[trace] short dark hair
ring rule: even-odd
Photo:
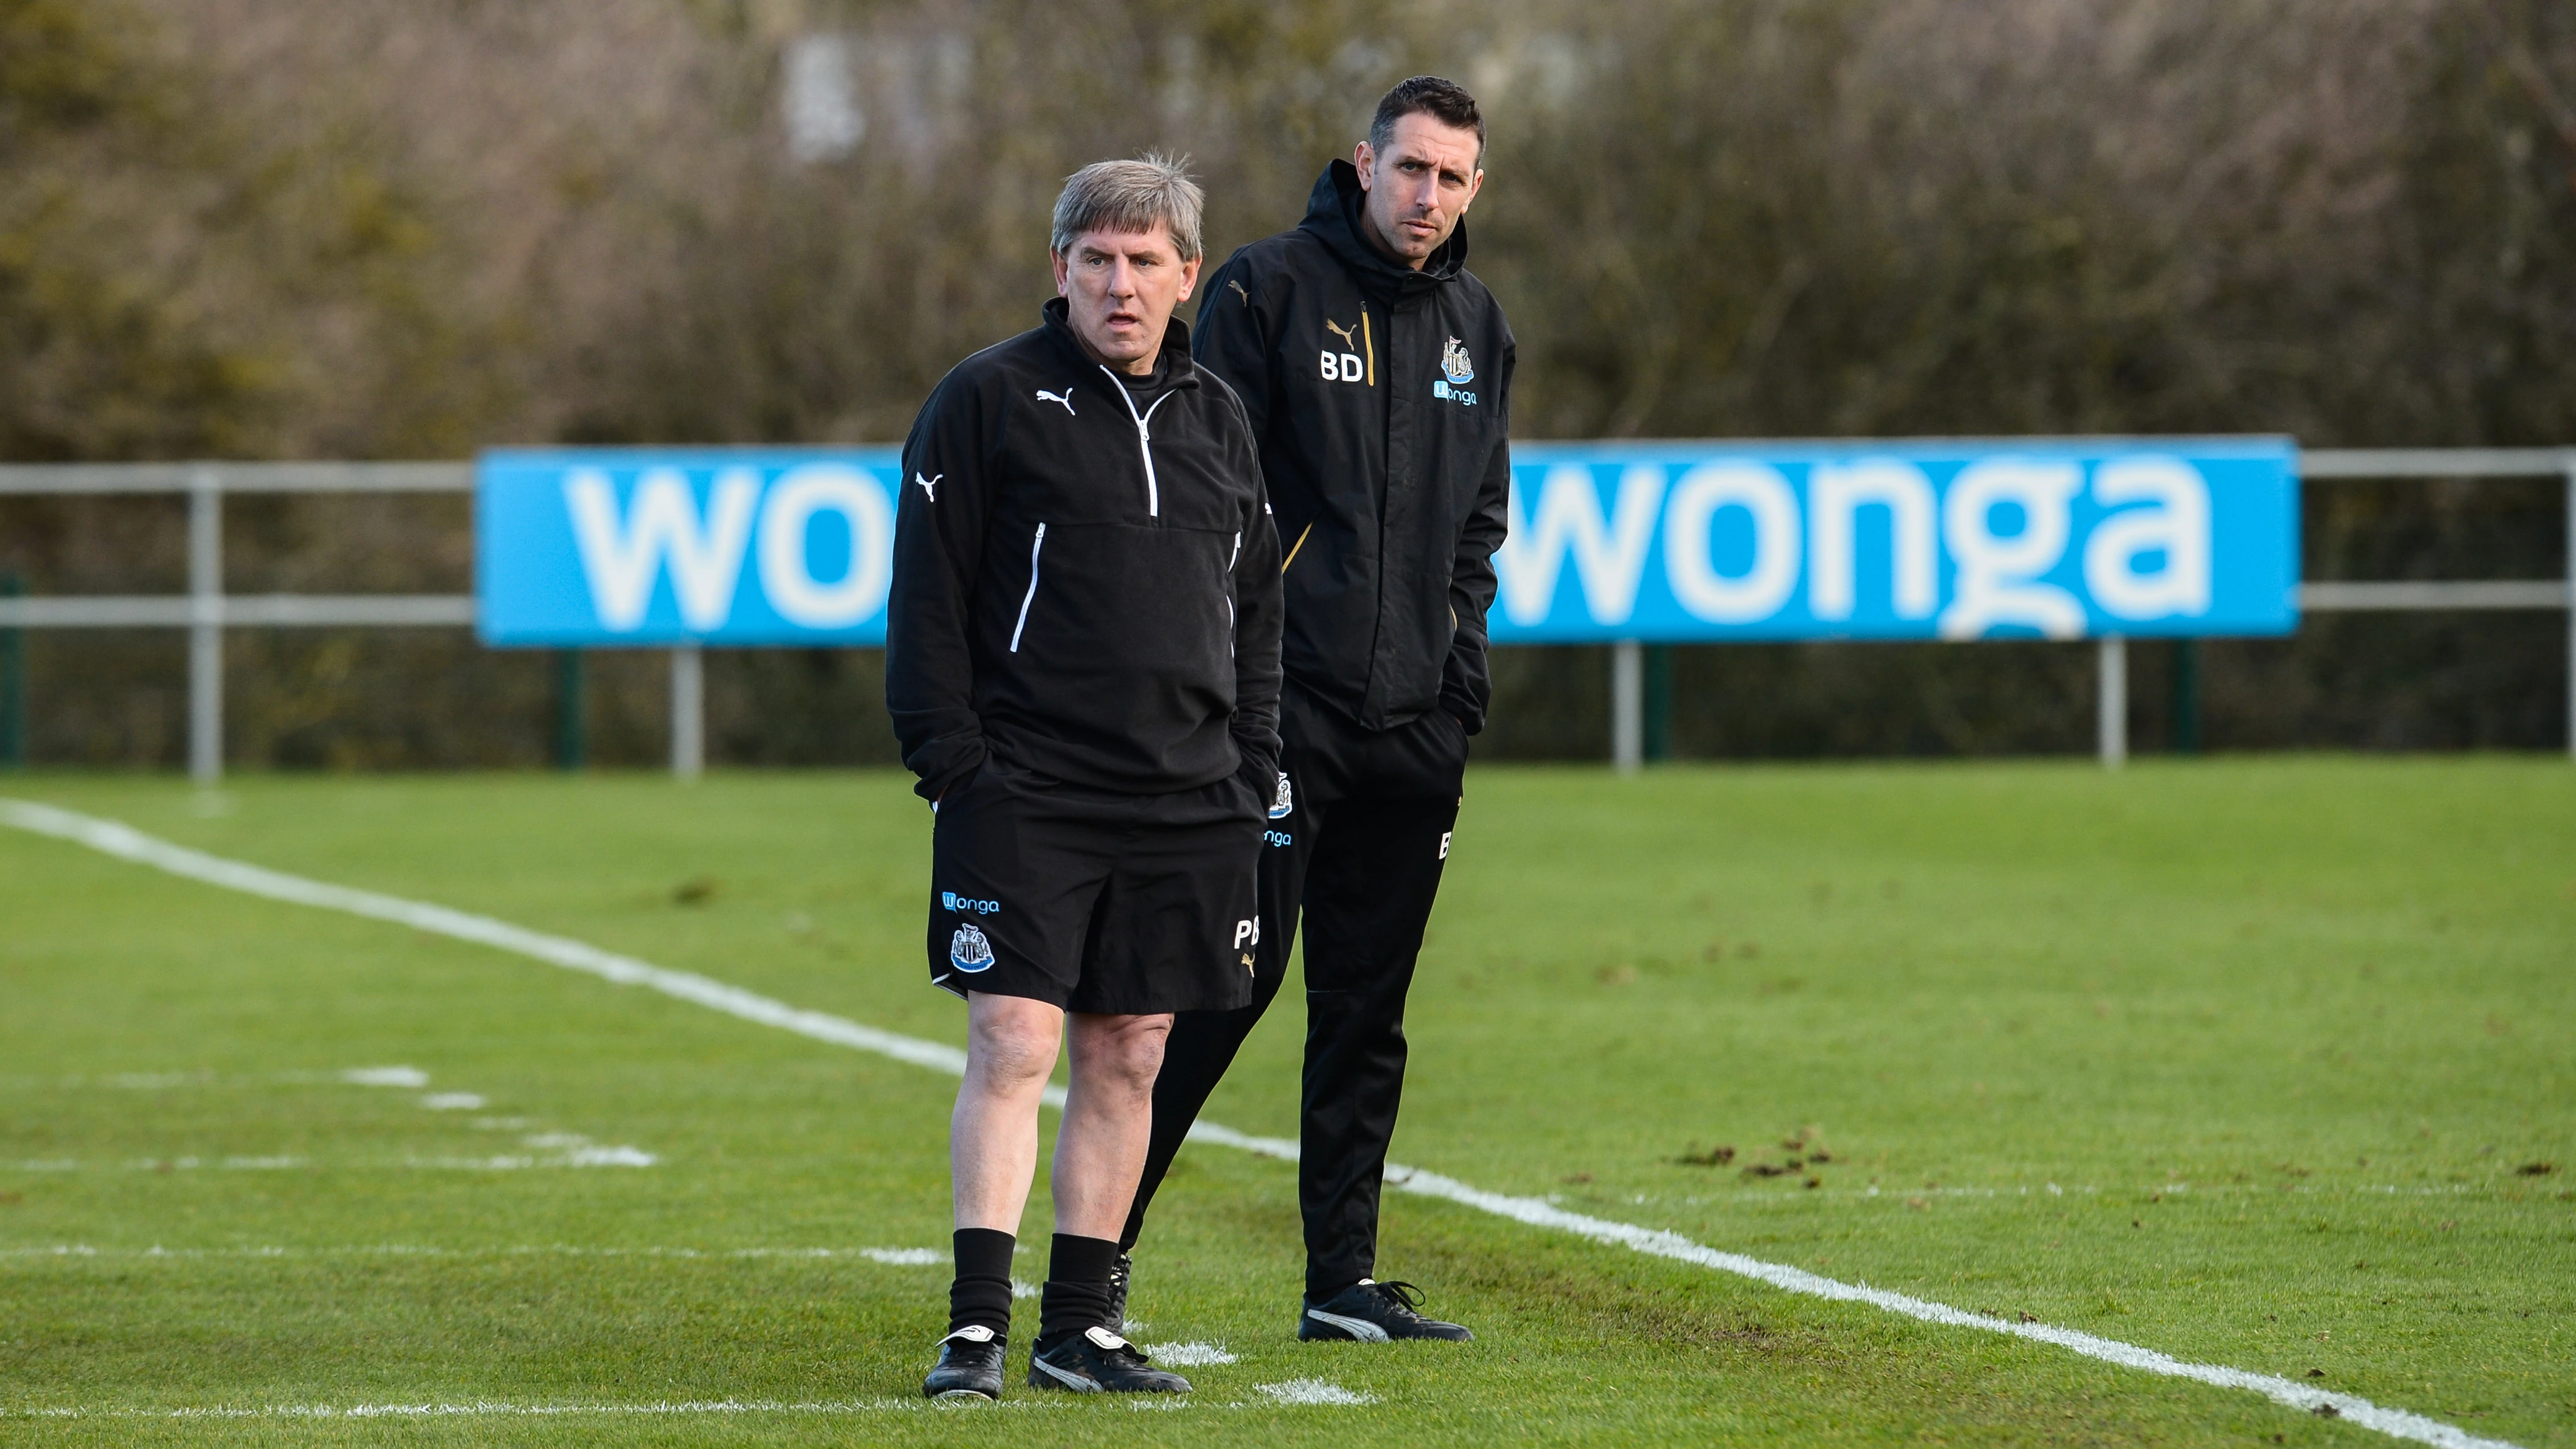
[[[1367,138],[1373,152],[1383,153],[1391,140],[1394,124],[1408,114],[1427,114],[1446,126],[1473,131],[1477,139],[1479,164],[1485,147],[1486,131],[1475,99],[1465,89],[1446,79],[1424,75],[1406,79],[1389,90],[1378,104]]]

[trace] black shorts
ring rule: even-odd
[[[934,835],[928,958],[933,983],[964,997],[971,991],[1041,1000],[1076,1013],[1122,1014],[1234,1009],[1251,1000],[1258,926],[1254,878],[1268,803],[1237,778],[1167,795],[1125,795],[1080,788],[990,758],[940,801]]]

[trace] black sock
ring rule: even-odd
[[[1362,1279],[1349,1276],[1346,1268],[1323,1272],[1310,1263],[1308,1271],[1306,1297],[1308,1302],[1320,1305],[1359,1283]]]
[[[1011,1313],[1011,1268],[1016,1238],[1011,1234],[989,1229],[965,1228],[953,1232],[955,1275],[952,1283],[949,1332],[977,1324],[991,1330],[998,1337],[1007,1336]]]
[[[1118,1332],[1123,1325],[1109,1323],[1112,1269],[1120,1248],[1116,1241],[1057,1233],[1053,1236],[1049,1276],[1042,1288],[1039,1342],[1048,1347],[1097,1325]]]

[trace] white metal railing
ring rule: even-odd
[[[190,772],[201,783],[214,784],[222,774],[222,635],[226,627],[469,627],[476,619],[472,595],[227,595],[222,588],[222,500],[225,494],[466,493],[474,488],[471,462],[173,463],[0,465],[0,496],[183,494],[189,499],[189,589],[185,595],[0,598],[0,628],[186,628],[190,634]],[[2576,577],[2555,580],[2311,582],[2299,586],[2302,611],[2568,610],[2568,750],[2576,756]],[[2300,454],[2301,480],[2556,477],[2566,480],[2569,572],[2576,576],[2576,449],[2320,449]],[[671,755],[674,774],[693,779],[703,767],[703,668],[697,647],[671,650]],[[1635,769],[1644,757],[1641,646],[1630,640],[1612,646],[1613,760],[1622,771]],[[2098,640],[2097,747],[2106,767],[2126,759],[2126,647],[2118,636]]]
[[[2569,610],[2567,707],[2569,754],[2576,759],[2576,449],[2318,449],[2298,455],[2302,482],[2397,479],[2559,477],[2565,481],[2568,577],[2554,580],[2305,582],[2298,587],[2302,612]],[[1625,640],[1612,646],[1612,760],[1622,774],[1636,769],[1642,760],[1644,727],[1642,645]],[[2117,635],[2097,639],[2097,752],[2105,768],[2117,768],[2127,760],[2127,641]]]

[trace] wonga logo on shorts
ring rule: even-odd
[[[952,937],[950,959],[957,971],[968,973],[982,972],[993,966],[995,960],[986,937],[977,926],[970,923],[960,926]]]
[[[943,890],[941,897],[943,908],[953,911],[970,912],[980,915],[996,914],[1000,908],[997,900],[972,898]]]

